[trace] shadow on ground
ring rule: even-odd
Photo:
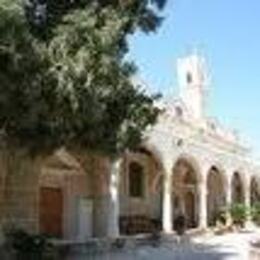
[[[86,259],[95,260],[230,260],[241,259],[235,249],[227,246],[225,247],[218,245],[207,245],[200,243],[195,243],[188,239],[181,241],[174,239],[170,241],[164,241],[157,244],[153,244],[148,241],[148,243],[144,241],[137,243],[135,241],[131,244],[123,244],[115,247],[113,246],[107,246],[103,245],[95,246],[88,244],[72,245],[62,246],[55,250],[53,255],[41,258],[29,257],[18,258],[7,252],[4,253],[0,251],[0,259],[3,260],[32,260],[88,260]]]
[[[230,248],[226,247],[224,251],[220,246],[208,246],[197,244],[191,243],[181,244],[168,244],[164,243],[157,247],[147,245],[137,246],[133,248],[126,248],[106,250],[92,250],[83,246],[75,248],[66,248],[68,249],[60,253],[57,259],[72,260],[81,260],[85,259],[102,260],[145,260],[169,260],[175,259],[182,260],[220,260],[239,259],[239,255]]]

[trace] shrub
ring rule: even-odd
[[[238,203],[234,203],[236,204],[231,205],[230,210],[230,214],[232,218],[233,224],[237,225],[241,227],[243,227],[244,224],[247,218],[250,213],[250,211],[244,204]]]
[[[225,208],[221,208],[220,210],[216,212],[215,216],[216,224],[218,223],[222,225],[226,225],[227,221],[227,209]]]
[[[253,204],[251,211],[252,216],[252,220],[258,225],[260,225],[260,202],[257,202]]]
[[[185,231],[186,227],[186,221],[185,216],[181,215],[180,215],[178,216],[177,216],[174,222],[174,227],[178,235],[183,235]]]
[[[21,229],[13,229],[6,232],[6,243],[7,247],[15,253],[18,259],[24,259],[29,260],[31,259],[36,260],[40,260],[44,258],[45,253],[49,252],[50,247],[50,243],[48,243],[47,238],[46,236],[40,235],[30,234],[25,231]]]

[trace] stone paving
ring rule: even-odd
[[[71,254],[64,258],[67,260],[81,260],[85,259],[102,260],[173,260],[253,260],[249,255],[250,241],[260,237],[260,233],[252,232],[246,232],[244,233],[234,233],[218,236],[203,236],[192,239],[184,239],[183,241],[176,243],[162,243],[159,247],[145,246],[141,246],[134,248],[128,248],[120,250],[114,250],[108,253],[100,254],[98,253],[94,254],[90,254],[83,250]]]

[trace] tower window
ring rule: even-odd
[[[129,166],[129,193],[130,197],[133,197],[138,198],[143,197],[144,193],[144,174],[143,167],[139,164],[135,162],[131,162]]]
[[[190,72],[188,72],[186,76],[186,79],[188,84],[192,83],[192,76]]]
[[[176,107],[175,109],[177,117],[182,117],[183,115],[183,111],[181,107],[177,106]]]

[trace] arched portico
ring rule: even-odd
[[[199,168],[195,161],[186,157],[180,157],[176,162],[173,169],[172,186],[172,193],[173,215],[173,224],[179,215],[185,216],[186,220],[186,224],[188,228],[193,228],[198,226],[198,208],[199,202],[198,189],[198,185],[200,181]]]
[[[212,226],[216,224],[216,220],[219,218],[220,214],[225,206],[226,206],[226,182],[225,178],[224,171],[215,166],[212,166],[209,170],[209,171],[207,175],[207,221],[209,226]]]
[[[245,189],[243,183],[243,177],[241,173],[237,171],[233,173],[231,181],[231,193],[232,203],[244,203],[245,201]]]

